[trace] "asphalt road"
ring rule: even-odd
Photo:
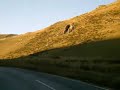
[[[36,72],[28,70],[21,69],[15,68],[8,68],[0,67],[0,90],[106,90],[106,89],[96,86],[89,84],[76,80],[66,78],[58,76],[48,74],[44,73]]]

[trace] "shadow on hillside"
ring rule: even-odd
[[[37,57],[37,56],[40,57],[38,56],[49,57],[94,57],[107,58],[120,59],[120,39],[110,39],[112,40],[107,40],[94,42],[86,43],[78,45],[67,47],[62,48],[58,48],[54,49],[41,52],[30,55],[30,56]]]
[[[120,69],[119,71],[120,65],[120,53],[119,55],[120,47],[120,39],[113,39],[111,40],[107,40],[94,42],[86,43],[69,47],[54,49],[41,52],[30,55],[25,57],[21,57],[16,59],[8,60],[0,60],[0,66],[11,67],[15,67],[29,69],[35,70],[37,71],[49,73],[71,78],[82,80],[86,82],[88,82],[107,87],[115,88],[119,90],[120,78]],[[87,57],[86,59],[80,57]],[[107,59],[112,59],[110,60]]]

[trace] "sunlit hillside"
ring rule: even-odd
[[[35,32],[30,32],[25,34],[9,37],[5,35],[0,35],[0,66],[16,67],[21,68],[25,68],[39,71],[62,76],[84,81],[88,83],[93,83],[102,87],[108,88],[108,90],[120,90],[120,35],[120,0],[108,5],[101,5],[94,10],[90,12],[84,14],[64,21],[60,21],[42,30],[39,30]],[[65,33],[67,26],[71,27],[70,26],[72,23],[74,28],[72,32],[69,32]]]
[[[120,2],[116,2],[108,5],[101,5],[91,12],[78,16],[75,17],[68,20],[58,22],[48,27],[41,31],[33,32],[22,35],[20,35],[2,40],[0,42],[0,58],[14,58],[22,56],[25,56],[39,52],[51,49],[65,47],[72,46],[80,44],[81,45],[85,43],[111,39],[118,38],[120,38]],[[74,31],[70,32],[72,33],[67,33],[65,34],[63,33],[65,29],[66,25],[70,24],[73,23],[74,23]]]
[[[16,36],[16,34],[0,34],[0,39],[7,39],[5,38]]]
[[[21,35],[19,35],[15,36],[17,35],[11,36],[13,34],[7,35],[5,35],[1,34],[0,37],[0,55],[1,59],[4,55],[8,55],[6,54],[14,51],[22,47],[24,47],[25,44],[29,42],[30,39],[34,37],[33,35],[35,34],[33,32],[32,35],[29,33],[27,34]]]

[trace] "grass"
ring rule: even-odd
[[[13,37],[0,41],[0,48],[1,52],[0,53],[0,57],[1,59],[6,58],[17,58],[23,56],[28,56],[28,55],[47,50],[56,48],[67,47],[76,45],[88,42],[105,40],[107,39],[120,38],[120,5],[119,7],[120,2],[119,2],[108,5],[101,7],[103,8],[96,9],[93,11],[64,21],[60,21],[40,31],[33,32],[24,34],[23,35],[19,35],[14,38]],[[75,24],[75,28],[73,32],[65,34],[63,34],[64,28],[65,30],[66,25],[71,24],[69,23],[73,23]]]
[[[10,37],[16,36],[16,34],[0,34],[0,39],[2,39]]]
[[[83,57],[88,58],[86,57],[91,58],[89,57],[94,58],[92,57],[97,58],[95,57],[102,59],[108,58],[111,59],[120,59],[120,57],[119,53],[120,47],[119,48],[120,44],[120,39],[109,39],[111,40],[106,40],[94,42],[83,43],[81,46],[81,44],[77,45],[64,48],[48,50],[43,52],[42,51],[40,55],[43,56],[51,56],[56,57],[61,56],[65,57],[63,56],[67,57],[65,56],[70,57],[79,57],[77,58]],[[37,54],[39,55],[39,53]]]
[[[16,36],[3,39],[4,37],[0,35],[0,58],[1,58],[0,62],[0,66],[16,67],[23,68],[31,69],[43,72],[60,75],[63,76],[81,80],[103,86],[112,88],[117,89],[119,90],[120,80],[120,53],[119,55],[120,47],[120,3],[118,0],[118,2],[108,5],[100,7],[91,12],[78,16],[68,20],[58,22],[46,28],[41,31],[38,31]],[[75,26],[75,30],[71,33],[63,34],[64,29],[66,25],[67,25],[74,22]]]
[[[104,87],[108,87],[113,89],[117,89],[119,90],[120,80],[120,69],[119,71],[120,65],[120,58],[119,53],[120,47],[120,39],[115,39],[111,40],[107,40],[103,41],[86,43],[87,44],[73,46],[64,48],[60,48],[46,51],[34,54],[29,55],[29,56],[17,58],[15,59],[0,60],[0,66],[17,67],[21,68],[25,68],[34,70],[62,76],[72,78],[81,80],[89,83],[93,83]],[[92,53],[91,51],[92,49]]]
[[[10,60],[0,61],[0,65],[3,66],[15,67],[31,69],[34,70],[58,75],[71,78],[78,79],[89,83],[93,83],[102,86],[117,89],[119,89],[120,79],[120,72],[119,67],[120,69],[120,63],[117,63],[120,61],[114,60],[102,60],[104,61],[99,60],[95,60],[89,61],[87,58],[86,60],[80,59],[79,60],[73,59],[53,59],[55,58],[44,59],[46,58],[42,59],[43,58],[37,59],[32,56],[32,57],[21,58],[14,60],[16,61]],[[112,64],[110,63],[111,61],[112,63]]]

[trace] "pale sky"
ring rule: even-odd
[[[0,33],[7,33],[5,34],[12,33],[19,34],[39,30],[48,26],[56,22],[63,20],[68,19],[72,17],[77,16],[90,11],[94,9],[99,5],[107,4],[112,2],[116,0],[0,0]]]

